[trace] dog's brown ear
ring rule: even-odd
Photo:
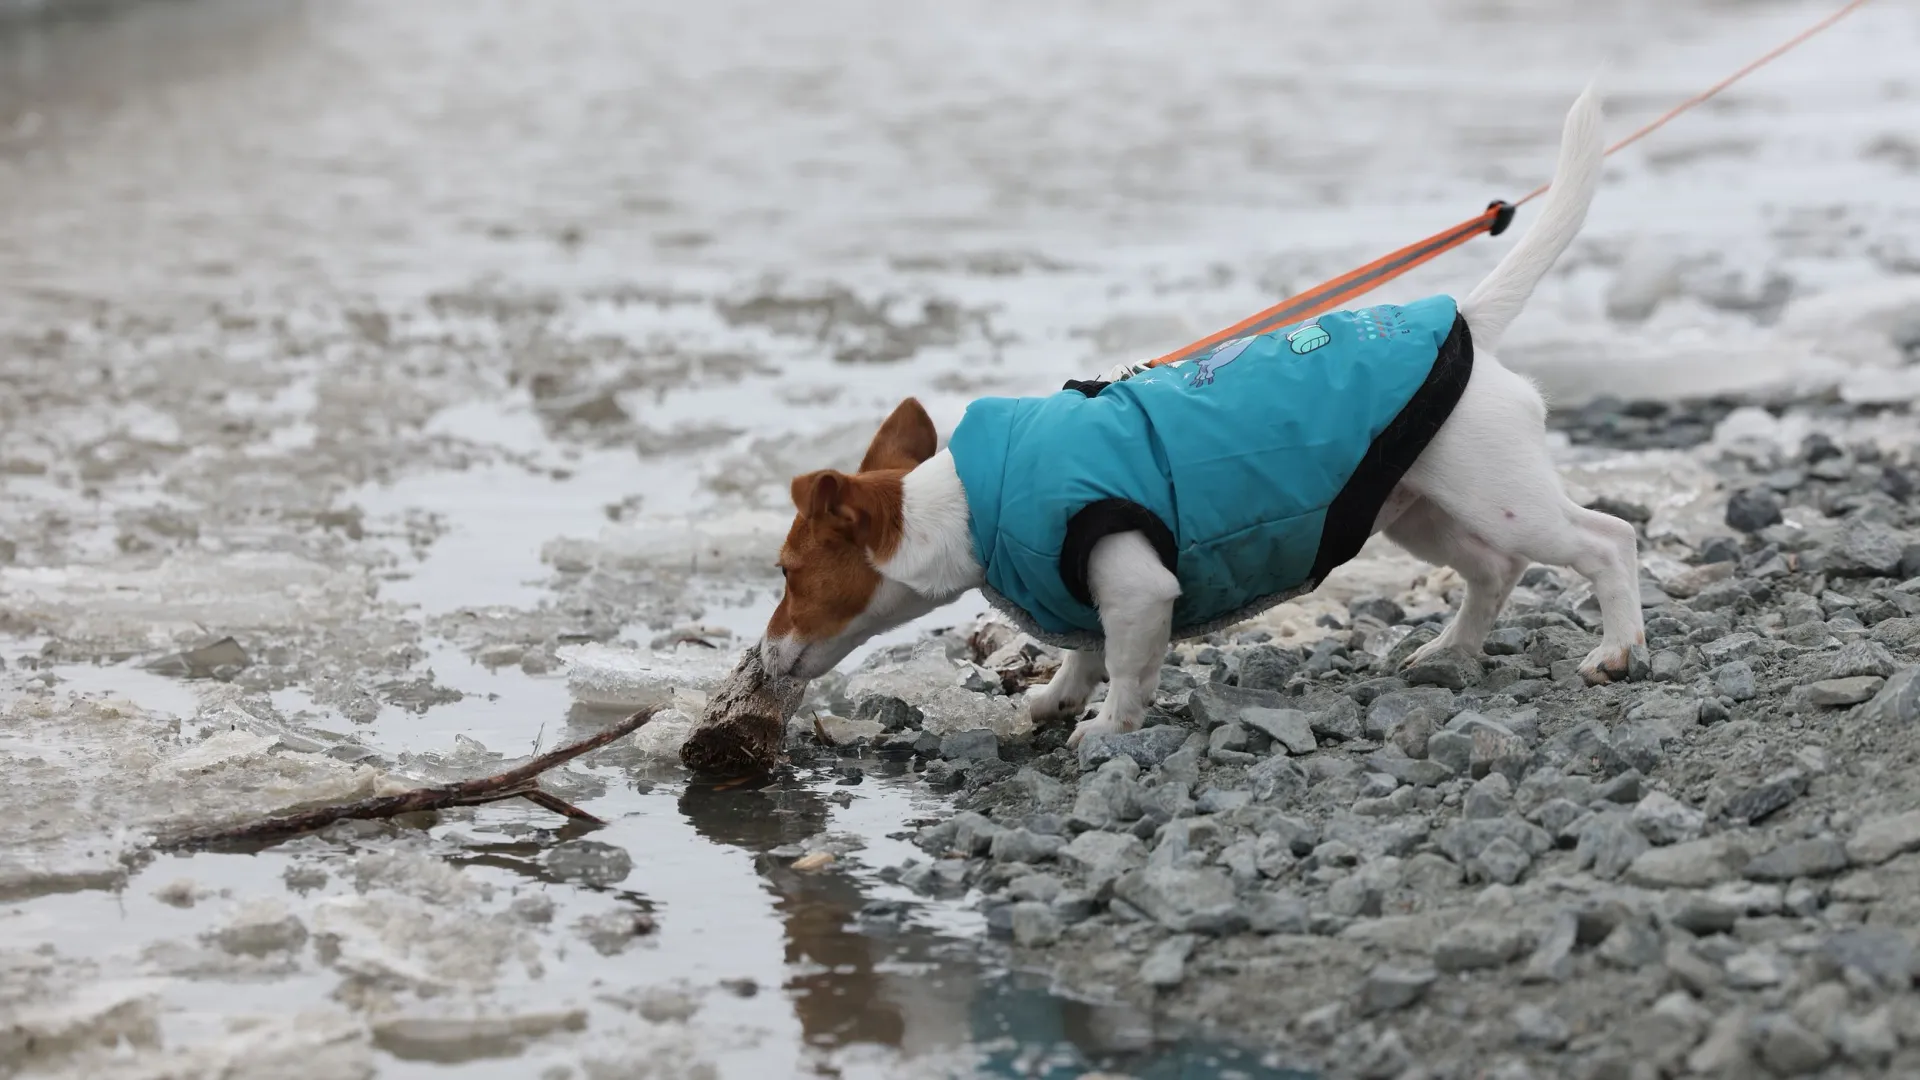
[[[933,456],[937,448],[937,432],[928,414],[916,398],[909,397],[903,400],[882,424],[860,465],[860,471],[911,469]]]

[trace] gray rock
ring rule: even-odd
[[[1116,757],[1129,757],[1142,768],[1151,768],[1159,765],[1182,747],[1190,730],[1176,725],[1158,725],[1131,732],[1093,735],[1083,740],[1079,748],[1079,760],[1083,770],[1093,769]]]
[[[1313,752],[1318,745],[1312,731],[1309,714],[1300,710],[1284,709],[1247,708],[1241,712],[1240,722],[1247,727],[1261,731],[1285,748],[1288,753],[1299,755]]]
[[[1508,921],[1477,920],[1458,924],[1442,934],[1432,945],[1433,960],[1437,970],[1448,973],[1499,967],[1512,961],[1527,951],[1532,944],[1525,929]]]
[[[879,722],[885,732],[896,732],[919,728],[925,717],[920,710],[899,698],[885,695],[866,695],[859,699],[853,711],[853,719],[858,721]]]
[[[1250,741],[1248,729],[1237,721],[1214,728],[1209,734],[1208,758],[1213,761],[1231,764],[1250,764],[1257,760],[1256,756],[1248,752]]]
[[[1402,677],[1411,686],[1434,686],[1456,691],[1480,683],[1483,674],[1480,664],[1475,660],[1461,655],[1443,653],[1428,658],[1402,672]]]
[[[1577,941],[1579,918],[1571,909],[1559,913],[1547,931],[1540,939],[1528,959],[1522,974],[1522,982],[1564,982],[1572,973],[1572,953]]]
[[[1761,821],[1789,805],[1805,791],[1805,777],[1796,773],[1772,780],[1740,793],[1727,802],[1724,812],[1729,820],[1750,824]]]
[[[1805,701],[1812,706],[1825,708],[1850,706],[1869,701],[1879,693],[1887,682],[1884,678],[1876,676],[1854,676],[1816,681],[1806,686]]]
[[[1490,656],[1520,655],[1525,652],[1532,638],[1532,630],[1519,627],[1508,627],[1494,630],[1486,638],[1483,649]]]
[[[1309,931],[1309,909],[1304,900],[1290,893],[1271,891],[1257,893],[1247,899],[1243,907],[1249,930],[1262,934],[1303,934]]]
[[[1711,668],[1754,656],[1761,650],[1762,642],[1758,635],[1744,630],[1724,635],[1700,646],[1703,659]]]
[[[1049,903],[1038,901],[1023,901],[1012,904],[1010,912],[1012,938],[1022,947],[1036,947],[1050,945],[1058,939],[1062,930],[1061,920]]]
[[[1443,687],[1411,687],[1386,693],[1374,699],[1366,714],[1363,731],[1367,738],[1383,741],[1416,709],[1426,708],[1436,719],[1449,719],[1458,711],[1453,692]]]
[[[1903,550],[1908,542],[1903,535],[1885,525],[1855,517],[1850,519],[1842,526],[1839,537],[1829,552],[1823,568],[1832,576],[1889,577],[1899,574]]]
[[[1524,777],[1533,760],[1533,755],[1524,739],[1519,735],[1492,721],[1483,721],[1468,728],[1471,745],[1468,774],[1478,779],[1496,773],[1504,775],[1512,782],[1517,782]]]
[[[1571,1030],[1568,1024],[1555,1014],[1540,1006],[1530,1003],[1517,1006],[1512,1013],[1516,1041],[1522,1045],[1542,1047],[1548,1049],[1558,1049],[1564,1046],[1570,1038]]]
[[[1511,811],[1512,803],[1512,785],[1502,773],[1492,773],[1476,783],[1468,792],[1463,804],[1463,816],[1469,819],[1489,819],[1502,817]]]
[[[1877,865],[1900,855],[1920,849],[1920,810],[1874,818],[1862,823],[1846,845],[1845,853],[1853,864],[1865,866]]]
[[[1231,880],[1218,870],[1151,865],[1144,869],[1125,873],[1115,883],[1114,894],[1166,928],[1178,932],[1229,933],[1246,927],[1247,917],[1237,902]]]
[[[1757,679],[1751,666],[1745,660],[1724,664],[1714,670],[1713,675],[1716,690],[1722,695],[1735,701],[1748,701],[1758,694]]]
[[[1348,604],[1349,613],[1356,618],[1371,618],[1390,627],[1405,619],[1405,612],[1402,606],[1389,597],[1378,595],[1367,595],[1355,599]]]
[[[1247,650],[1241,654],[1239,685],[1247,689],[1278,691],[1284,689],[1300,666],[1300,658],[1295,650],[1264,644]]]
[[[1440,831],[1434,838],[1434,845],[1457,864],[1466,866],[1497,840],[1503,838],[1509,840],[1531,857],[1538,857],[1553,847],[1552,838],[1543,830],[1516,817],[1509,816],[1493,819],[1460,821]]]
[[[1829,668],[1829,677],[1838,679],[1869,676],[1890,677],[1898,670],[1898,663],[1889,650],[1878,642],[1863,638],[1846,644],[1839,650]]]
[[[1304,793],[1308,786],[1308,776],[1299,766],[1286,757],[1276,755],[1267,759],[1249,770],[1247,779],[1254,798],[1263,802],[1289,803]]]
[[[1920,715],[1920,667],[1908,667],[1894,674],[1873,698],[1855,713],[1853,719],[1860,722],[1904,725],[1913,723]]]
[[[1158,943],[1150,952],[1141,965],[1139,975],[1142,982],[1157,989],[1167,989],[1178,985],[1185,979],[1185,965],[1197,942],[1197,936],[1190,934],[1177,934]]]
[[[1891,1006],[1883,1005],[1861,1017],[1843,1016],[1836,1021],[1832,1029],[1833,1039],[1840,1053],[1850,1061],[1870,1067],[1883,1067],[1899,1048],[1899,1041]]]
[[[1083,778],[1077,791],[1071,816],[1097,829],[1107,828],[1116,823],[1139,817],[1139,789],[1135,781],[1141,767],[1131,756],[1121,755],[1104,762],[1091,777]]]
[[[1632,812],[1633,823],[1653,844],[1662,845],[1683,842],[1698,837],[1707,822],[1705,813],[1682,803],[1665,793],[1655,792],[1645,795]]]
[[[1074,838],[1058,855],[1061,860],[1080,868],[1088,878],[1089,887],[1097,889],[1099,884],[1109,881],[1147,861],[1148,852],[1141,839],[1130,834],[1099,831],[1087,831]]]
[[[1652,654],[1650,661],[1650,674],[1653,681],[1660,682],[1674,682],[1680,680],[1685,666],[1685,659],[1680,653],[1670,650],[1662,650]]]
[[[1751,1060],[1750,1014],[1745,1008],[1735,1008],[1718,1017],[1710,1027],[1706,1036],[1685,1059],[1686,1068],[1694,1075],[1733,1078],[1753,1075],[1754,1066]]]
[[[1569,799],[1557,797],[1544,802],[1527,815],[1528,819],[1540,826],[1557,840],[1577,840],[1578,831],[1569,831],[1573,825],[1590,814],[1585,808]],[[1632,854],[1639,854],[1637,849]]]
[[[1646,919],[1636,916],[1630,916],[1620,920],[1602,942],[1596,953],[1603,962],[1628,970],[1635,970],[1660,962],[1664,953],[1660,935]]]
[[[1833,837],[1816,837],[1786,843],[1748,862],[1743,871],[1749,879],[1765,881],[1788,881],[1798,878],[1827,876],[1845,870],[1850,863],[1843,845]]]
[[[1753,533],[1770,526],[1779,524],[1784,520],[1780,499],[1770,490],[1762,486],[1737,490],[1728,502],[1724,522],[1730,527],[1744,533]]]
[[[1769,948],[1754,948],[1728,957],[1724,964],[1728,987],[1744,990],[1764,989],[1784,984],[1793,978],[1792,965]]]
[[[1745,850],[1725,836],[1714,836],[1644,851],[1626,869],[1626,880],[1631,884],[1649,888],[1705,888],[1731,878],[1744,867],[1747,859]]]
[[[1503,836],[1495,839],[1479,852],[1468,864],[1469,876],[1508,885],[1516,883],[1531,864],[1532,856],[1511,839]]]
[[[1467,776],[1471,770],[1473,753],[1473,737],[1460,732],[1442,731],[1433,733],[1429,738],[1426,747],[1428,760],[1446,767],[1452,775]]]
[[[992,841],[1005,829],[983,815],[972,811],[964,811],[955,815],[952,821],[954,828],[951,843],[951,849],[967,856],[985,855],[990,852]]]
[[[1840,931],[1829,936],[1820,944],[1816,957],[1819,967],[1836,976],[1852,972],[1864,977],[1870,983],[1887,989],[1905,990],[1910,987],[1914,974],[1915,951],[1912,943],[1902,931],[1891,927],[1875,926]]]
[[[1247,708],[1287,709],[1299,703],[1297,699],[1269,690],[1230,686],[1220,683],[1210,683],[1194,690],[1189,700],[1189,712],[1205,731],[1222,725],[1239,721],[1241,712]]]
[[[1434,729],[1431,713],[1423,709],[1416,709],[1406,717],[1391,735],[1391,742],[1398,747],[1411,759],[1425,759],[1428,755],[1428,744]]]
[[[1359,1009],[1360,1015],[1369,1016],[1405,1008],[1419,1001],[1437,980],[1438,972],[1432,967],[1406,967],[1388,963],[1382,963],[1374,967],[1368,974],[1361,990]]]
[[[1833,1045],[1822,1036],[1808,1030],[1789,1016],[1776,1014],[1760,1017],[1754,1024],[1755,1045],[1760,1059],[1777,1074],[1795,1076],[1812,1072],[1822,1067],[1833,1055]]]
[[[948,733],[941,738],[939,756],[950,760],[981,761],[999,759],[998,739],[994,732],[988,729],[974,729]]]
[[[1066,840],[1060,836],[1037,834],[1025,828],[1006,829],[994,836],[990,843],[990,856],[997,862],[1031,863],[1054,858],[1066,845]]]
[[[1201,793],[1195,800],[1195,812],[1201,814],[1225,814],[1251,804],[1254,796],[1250,790],[1210,788]]]
[[[1363,727],[1360,706],[1353,698],[1343,695],[1320,702],[1314,703],[1310,710],[1310,726],[1315,735],[1323,739],[1338,741],[1351,741],[1361,738]]]

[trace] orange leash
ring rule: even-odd
[[[1337,309],[1340,305],[1482,234],[1498,235],[1509,225],[1516,209],[1549,190],[1549,183],[1541,185],[1512,203],[1496,200],[1479,214],[1452,227],[1397,250],[1181,348],[1148,362],[1145,366],[1156,367],[1193,357],[1230,339],[1265,333]],[[1837,23],[1870,0],[1851,0],[1844,6],[1701,92],[1689,98],[1605,149],[1603,156],[1609,156],[1635,142],[1716,95],[1754,71]]]

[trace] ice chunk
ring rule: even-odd
[[[458,1063],[486,1057],[505,1057],[519,1054],[528,1041],[560,1032],[584,1030],[588,1021],[585,1011],[577,1008],[557,1011],[484,1015],[464,1017],[398,1016],[379,1019],[372,1027],[374,1045],[404,1060],[422,1060],[443,1063]]]
[[[574,700],[583,704],[614,708],[635,709],[672,702],[676,688],[709,691],[729,673],[725,657],[714,650],[681,649],[667,654],[590,643],[560,647],[555,654],[567,667],[568,689]]]
[[[645,762],[677,763],[680,749],[695,726],[694,718],[677,708],[668,708],[657,713],[632,736],[632,745]]]
[[[160,1041],[157,996],[168,984],[166,979],[136,979],[91,983],[58,1000],[35,1002],[13,1010],[0,1010],[0,1059],[15,1067],[45,1062],[124,1042],[139,1047],[156,1048]]]
[[[598,568],[647,569],[680,574],[742,575],[771,576],[778,549],[791,524],[791,514],[768,511],[739,511],[710,518],[673,521],[647,527],[607,526],[593,539],[559,538],[542,547],[542,560],[561,570],[577,572]]]
[[[167,769],[181,775],[196,773],[224,765],[245,763],[265,756],[275,743],[274,739],[244,731],[230,730],[222,731],[171,757],[164,763]]]
[[[904,699],[920,708],[925,716],[923,729],[935,735],[977,729],[989,729],[1002,739],[1025,735],[1033,729],[1028,711],[1008,697],[976,693],[955,685],[943,686],[930,694],[923,693]]]

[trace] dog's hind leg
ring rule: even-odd
[[[1137,531],[1106,536],[1095,544],[1089,558],[1089,588],[1098,611],[1105,640],[1104,658],[1110,682],[1107,696],[1095,716],[1078,724],[1067,743],[1074,748],[1089,734],[1129,732],[1139,728],[1156,689],[1171,633],[1173,609],[1180,594],[1178,579],[1161,562],[1153,546]]]
[[[1403,480],[1467,533],[1503,555],[1571,568],[1590,579],[1602,612],[1602,642],[1580,664],[1581,675],[1593,684],[1624,676],[1631,646],[1645,642],[1638,588],[1637,535],[1632,525],[1618,518],[1581,507],[1567,498],[1545,447],[1543,402],[1532,385],[1488,356],[1481,356],[1453,413]]]
[[[1466,582],[1466,595],[1459,611],[1435,639],[1415,651],[1406,662],[1410,666],[1450,651],[1472,657],[1478,655],[1510,593],[1529,564],[1529,560],[1493,547],[1423,497],[1408,505],[1385,531],[1389,538],[1418,558],[1455,569]]]

